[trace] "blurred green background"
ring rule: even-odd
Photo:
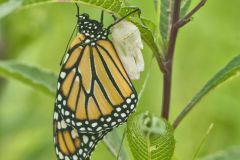
[[[172,95],[170,120],[172,122],[177,115],[188,101],[202,86],[209,79],[232,58],[236,55],[240,53],[240,0],[232,0],[231,2],[215,0],[209,0],[206,5],[194,17],[193,21],[182,29],[178,37],[176,49],[176,54],[174,62],[173,89]],[[55,3],[51,4],[40,5],[19,10],[0,20],[0,59],[13,59],[28,64],[46,69],[56,73],[60,70],[59,63],[64,51],[70,35],[76,22],[75,15],[75,7],[73,4],[63,3],[59,4]],[[1,78],[0,81],[0,159],[11,160],[37,160],[56,159],[55,156],[52,137],[52,118],[54,99],[23,84],[15,80],[8,80]],[[240,79],[238,77],[217,88],[201,101],[177,129],[175,133],[176,143],[176,147],[175,154],[178,159],[183,160],[191,159],[208,127],[213,122],[215,125],[200,155],[204,155],[233,146],[240,145]],[[151,71],[150,78],[138,107],[138,110],[143,111],[148,110],[158,115],[161,113],[162,77],[158,69],[156,62],[154,61]],[[132,4],[140,7],[144,17],[156,21],[152,0],[128,0]],[[93,154],[93,160],[110,159],[115,159],[102,142],[98,146]],[[81,6],[81,12],[87,12],[94,18],[99,19],[100,10],[84,6]],[[151,55],[150,49],[146,45],[143,52],[146,66],[149,66]],[[141,88],[146,71],[139,81],[134,82],[137,89]],[[112,23],[109,13],[105,25]],[[193,4],[199,1],[195,0]]]

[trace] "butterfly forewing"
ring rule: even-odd
[[[64,63],[59,78],[59,87],[57,99],[57,105],[67,123],[75,127],[80,131],[84,133],[91,132],[99,132],[110,129],[122,123],[127,119],[128,115],[134,111],[136,105],[137,99],[136,93],[121,63],[112,43],[108,40],[98,40],[96,45],[81,45],[83,41],[74,40],[74,44],[70,45],[76,48],[70,48],[68,59]],[[79,37],[75,38],[79,40]]]

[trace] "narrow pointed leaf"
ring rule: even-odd
[[[189,8],[191,4],[191,1],[193,0],[182,0],[181,5],[180,17],[182,17],[186,15]]]
[[[204,97],[211,91],[215,88],[222,84],[228,80],[232,79],[234,76],[239,75],[240,69],[240,55],[239,55],[234,58],[222,69],[208,81],[198,93],[192,98],[184,109],[179,115],[175,121],[173,126],[176,127],[180,122],[193,107]]]
[[[161,0],[160,9],[160,32],[163,40],[165,43],[168,39],[168,36],[170,31],[171,25],[170,27],[171,20],[172,16],[171,18],[171,13],[173,0]]]
[[[23,64],[18,62],[10,61],[0,61],[0,76],[5,76],[16,79],[17,80],[23,82],[32,87],[36,89],[44,92],[53,96],[55,96],[56,84],[57,80],[57,76],[51,72],[45,71],[39,68],[26,65]]]

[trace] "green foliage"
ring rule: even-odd
[[[211,91],[218,86],[222,84],[226,81],[231,79],[235,76],[239,74],[240,70],[240,55],[239,55],[234,58],[222,69],[215,75],[214,74],[213,78],[208,81],[203,87],[189,102],[180,115],[177,120],[177,121],[182,118],[204,97]],[[176,125],[175,123],[174,125]]]
[[[15,0],[10,0],[6,2],[4,2],[4,3],[0,5],[0,19],[12,12],[21,5],[21,1]]]
[[[135,114],[129,118],[127,128],[127,135],[131,150],[135,159],[138,160],[170,160],[173,154],[175,146],[175,141],[174,139],[173,130],[170,124],[164,120],[157,117],[151,114],[147,113],[142,113],[140,114]]]
[[[240,55],[239,55],[234,58],[222,69],[215,75],[214,75],[212,79],[208,81],[200,91],[196,95],[190,102],[189,105],[191,105],[197,102],[198,101],[210,91],[212,90],[224,82],[231,79],[232,78],[237,75],[240,71]]]
[[[169,32],[171,27],[170,25],[171,19],[171,14],[170,10],[172,5],[171,2],[173,1],[165,0],[161,0],[160,15],[160,32],[163,40],[165,43],[168,39]]]
[[[158,16],[159,29],[161,34],[162,40],[165,43],[165,45],[168,40],[169,33],[171,28],[171,22],[172,16],[171,9],[173,8],[174,0],[156,0],[155,3],[155,5],[158,5],[154,8],[157,8],[157,15],[161,16],[159,18]],[[181,5],[181,10],[180,14],[182,18],[185,14],[186,15],[188,9],[189,9],[191,2],[191,0],[182,0]]]
[[[0,61],[0,76],[7,76],[11,78],[13,78],[19,81],[21,81],[28,85],[29,85],[37,90],[39,90],[51,95],[52,96],[56,95],[55,94],[56,87],[57,77],[56,75],[50,72],[45,71],[39,68],[26,65],[17,62],[9,61]]]
[[[173,154],[175,147],[175,142],[172,127],[165,121],[150,114],[145,114],[141,114],[133,115],[128,122],[127,134],[129,143],[134,157],[136,160],[153,159],[170,160]],[[10,77],[26,84],[37,90],[47,94],[52,99],[54,99],[56,87],[57,76],[51,72],[43,70],[39,67],[34,67],[11,61],[0,61],[0,76]],[[171,17],[169,13],[169,0],[155,0],[158,19],[158,28],[151,20],[140,17],[140,11],[128,18],[128,20],[133,22],[137,25],[141,32],[144,40],[156,55],[162,50],[164,50],[159,42],[162,41],[166,44],[168,40],[168,36],[170,29],[170,25]],[[232,78],[239,73],[240,67],[240,56],[238,56],[230,62],[207,83],[193,98],[189,103],[183,112],[187,112],[212,90],[224,82]],[[78,3],[104,10],[110,13],[113,13],[120,17],[121,17],[138,8],[126,5],[123,0],[77,0]],[[0,4],[0,19],[17,9],[28,8],[42,4],[57,2],[62,2],[64,1],[48,0],[10,0]],[[118,129],[114,129],[104,140],[107,145],[115,156],[118,152],[120,147],[122,137],[122,132]],[[201,158],[200,160],[233,160],[240,159],[239,151],[239,147],[220,152],[219,152],[219,153]],[[154,88],[147,92],[149,100],[147,101],[144,94],[144,109],[153,111],[153,108],[147,108],[149,102],[154,103],[151,99],[155,99],[160,96],[155,93],[155,85]],[[190,58],[194,53],[189,51],[192,47],[194,43],[189,39],[186,43],[188,44],[187,51],[181,51],[184,53],[190,53],[185,55],[184,60],[187,64],[193,60]],[[185,16],[192,0],[182,0],[181,13],[181,17]],[[128,153],[125,145],[123,145],[121,151],[120,160],[131,159]],[[139,95],[142,97],[142,93],[146,85],[148,80],[152,82],[153,80],[150,75],[150,68]],[[190,144],[194,137],[186,137],[192,140],[186,140],[186,144]],[[35,156],[35,152],[33,151],[30,159]],[[63,2],[73,3],[73,1],[67,0]],[[179,81],[177,85],[181,85],[185,83]],[[188,75],[191,75],[192,72],[188,69]],[[199,57],[206,56],[203,52]],[[207,63],[208,59],[206,58],[203,63]],[[211,47],[206,51],[214,54],[210,51]],[[182,73],[180,68],[177,72]],[[159,84],[159,80],[154,84]],[[14,25],[19,25],[21,24],[14,23]],[[172,102],[176,104],[180,102]],[[205,42],[206,39],[201,40]],[[221,29],[221,35],[223,34]],[[193,82],[196,84],[199,82]]]
[[[206,156],[206,157],[199,158],[198,160],[239,160],[240,158],[240,147],[238,146],[239,147],[234,147],[221,151],[218,152],[214,154]]]
[[[182,16],[186,15],[187,12],[191,4],[191,1],[193,0],[182,0],[181,7],[180,17],[184,17]]]

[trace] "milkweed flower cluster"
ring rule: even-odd
[[[126,21],[123,20],[114,26],[112,32],[112,36],[114,45],[125,68],[130,78],[130,79],[135,80],[140,78],[140,74],[144,69],[144,61],[143,56],[141,51],[143,48],[140,31],[138,29],[133,23]]]

